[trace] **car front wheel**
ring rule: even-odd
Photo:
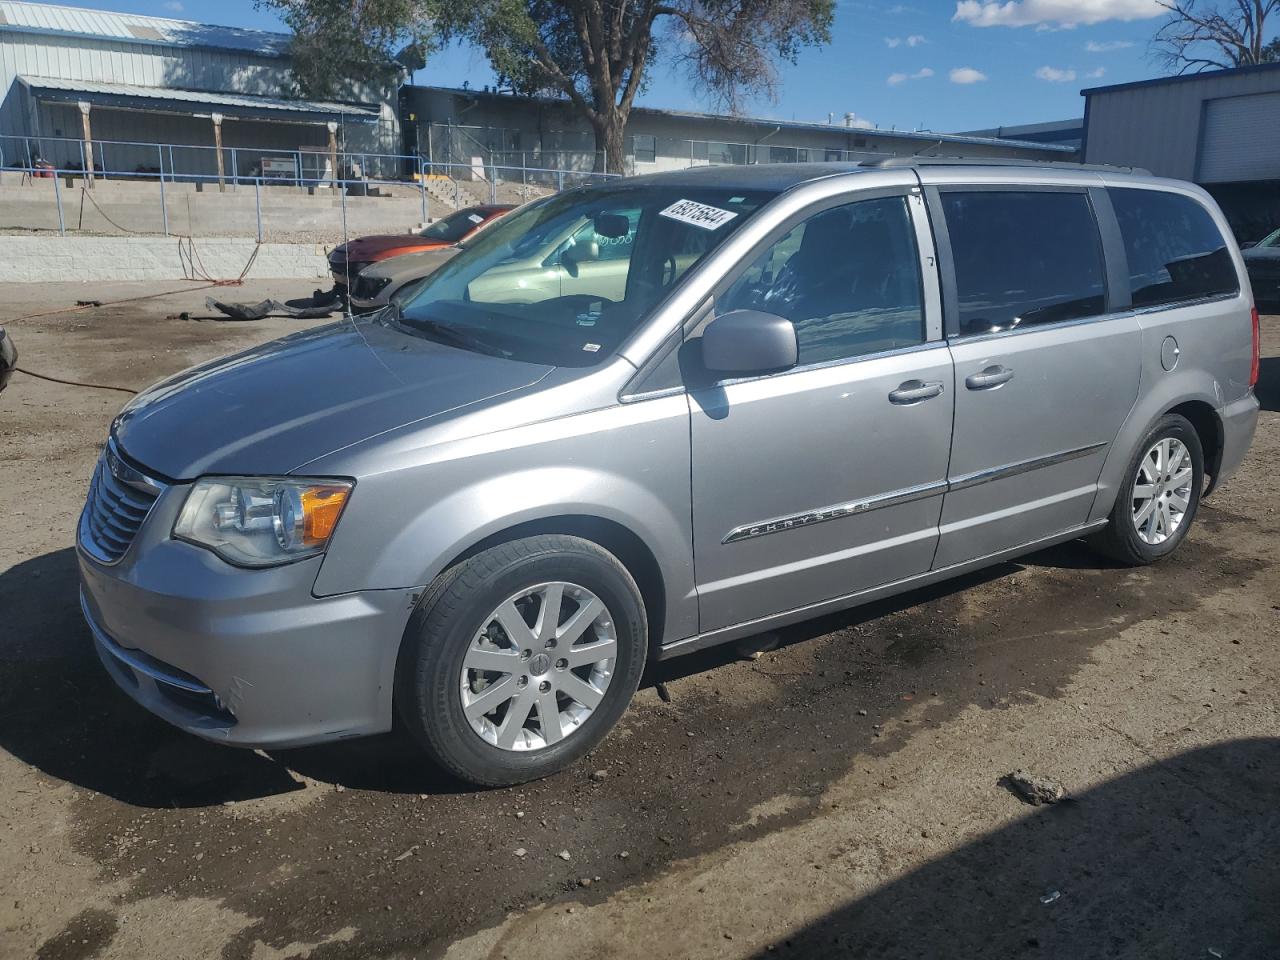
[[[620,717],[637,687],[645,661],[647,636],[643,602],[633,578],[619,560],[596,544],[573,536],[544,535],[509,542],[485,550],[449,569],[427,592],[409,624],[399,670],[397,704],[408,729],[441,765],[463,779],[484,786],[508,785],[539,778],[564,768],[599,743]]]

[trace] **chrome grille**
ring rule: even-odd
[[[114,443],[109,443],[96,467],[79,524],[79,540],[82,548],[92,556],[105,563],[114,563],[124,555],[164,486],[124,462],[114,448]]]

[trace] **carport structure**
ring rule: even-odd
[[[182,174],[224,177],[265,177],[327,179],[339,175],[337,156],[339,139],[345,141],[346,126],[377,124],[380,108],[370,105],[111,83],[23,75],[17,79],[31,99],[31,112],[45,157],[59,166],[81,165],[90,179],[94,172],[172,174],[178,168],[173,151],[182,152]],[[80,138],[51,138],[58,145],[50,151],[45,131],[76,130]],[[138,142],[138,129],[143,125],[156,133],[147,143]]]
[[[116,174],[221,177],[271,176],[316,180],[339,174],[337,150],[368,157],[400,153],[397,95],[405,70],[398,63],[372,64],[359,76],[345,79],[326,100],[297,95],[289,34],[19,0],[0,0],[0,165],[29,167],[36,153],[61,169],[107,170]],[[400,172],[396,161],[384,164]]]

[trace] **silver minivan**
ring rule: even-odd
[[[511,784],[555,772],[599,743],[625,710],[646,664],[907,590],[1077,537],[1128,565],[1159,561],[1185,539],[1201,498],[1239,465],[1255,431],[1258,323],[1241,257],[1217,205],[1199,187],[1105,168],[892,160],[875,163],[700,168],[567,192],[507,216],[428,278],[405,302],[184,371],[137,396],[114,421],[78,529],[83,609],[105,668],[135,700],[185,730],[232,746],[285,747],[386,732],[396,716],[439,764],[477,785]]]

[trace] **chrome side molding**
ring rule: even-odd
[[[878,509],[900,505],[938,495],[962,490],[1084,457],[1107,446],[1106,440],[1096,443],[969,474],[947,481],[938,481],[910,487],[862,500],[847,502],[735,527],[721,540],[724,545],[861,514]]]

